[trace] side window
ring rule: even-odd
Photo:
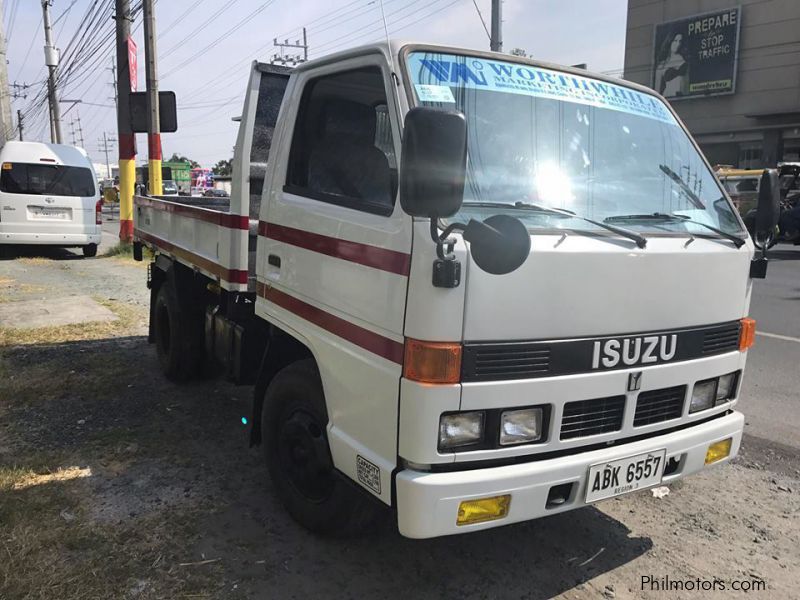
[[[369,67],[316,78],[308,82],[303,93],[293,135],[286,186],[286,191],[311,198],[377,214],[389,215],[392,211],[397,187],[397,172],[391,127],[382,72],[378,67]]]

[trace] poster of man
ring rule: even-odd
[[[657,25],[655,31],[653,66],[653,88],[667,98],[675,98],[733,93],[735,88],[740,20],[740,7],[690,17]]]

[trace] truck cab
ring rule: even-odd
[[[136,199],[135,239],[153,247],[151,333],[167,375],[185,380],[210,360],[237,381],[255,383],[251,441],[262,444],[277,494],[296,519],[316,532],[343,532],[366,522],[375,504],[394,508],[400,533],[417,538],[462,533],[540,517],[675,480],[731,459],[739,449],[744,417],[735,409],[755,323],[748,318],[754,246],[730,200],[674,110],[651,89],[583,71],[501,54],[392,42],[340,52],[288,70],[253,64],[235,149],[230,209],[225,213],[154,199]]]

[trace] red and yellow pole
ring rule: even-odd
[[[135,183],[135,160],[136,156],[135,137],[134,133],[119,133],[119,177],[120,227],[119,236],[121,241],[131,243],[133,236],[133,199]]]
[[[159,196],[163,193],[162,170],[162,154],[160,133],[148,134],[148,155],[149,181],[148,190],[150,195],[155,196]]]
[[[135,181],[136,142],[130,120],[129,97],[131,90],[136,88],[136,63],[131,64],[131,58],[136,56],[134,44],[130,37],[131,10],[129,0],[116,0],[116,47],[117,69],[117,103],[119,186],[120,219],[119,236],[121,243],[131,243],[133,236],[133,200]]]

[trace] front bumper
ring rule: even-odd
[[[96,233],[43,233],[21,232],[12,233],[0,231],[0,244],[39,245],[68,246],[82,246],[90,244],[100,244],[102,236],[99,226]]]
[[[550,459],[506,466],[461,471],[432,473],[409,470],[400,471],[396,478],[398,524],[401,535],[413,538],[427,538],[459,533],[465,533],[532,519],[585,506],[587,472],[591,465],[665,448],[667,460],[674,457],[680,460],[676,471],[662,479],[667,484],[705,468],[705,455],[710,444],[731,437],[733,441],[730,456],[713,465],[726,463],[738,453],[745,417],[736,411],[708,422],[670,433],[612,447]],[[509,514],[504,518],[490,522],[461,526],[455,525],[459,503],[467,499],[501,495],[512,494]],[[568,502],[554,508],[545,507],[550,488],[556,485],[575,482]]]

